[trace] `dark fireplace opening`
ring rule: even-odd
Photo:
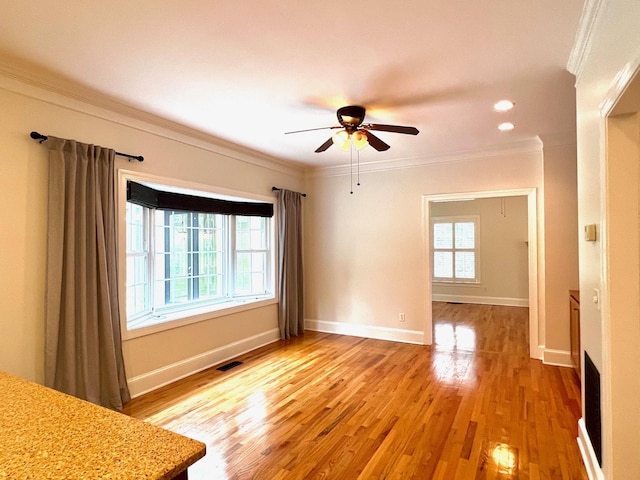
[[[585,397],[585,425],[593,448],[600,467],[602,467],[602,449],[601,416],[601,401],[600,374],[586,351],[584,352]]]

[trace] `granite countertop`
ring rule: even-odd
[[[113,411],[5,373],[0,371],[0,479],[119,479],[171,479],[183,472],[193,463],[204,456],[206,448],[203,443]]]

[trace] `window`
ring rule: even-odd
[[[126,292],[127,316],[133,316],[145,312],[148,308],[148,297],[147,293],[148,277],[148,262],[149,258],[147,250],[148,240],[146,237],[147,231],[146,227],[148,220],[144,219],[147,213],[143,207],[126,202],[126,250],[127,254],[126,269]]]
[[[478,244],[478,229],[479,217],[433,217],[432,224],[433,278],[434,282],[457,283],[479,283],[478,266],[479,251]]]
[[[163,210],[154,210],[153,215],[154,244],[153,259],[155,265],[153,277],[154,281],[154,306],[155,310],[172,306],[224,298],[225,292],[223,286],[225,268],[223,264],[225,228],[223,215]]]
[[[133,330],[181,319],[198,313],[233,307],[243,304],[274,298],[274,277],[272,239],[273,205],[249,201],[231,201],[165,191],[161,186],[127,182],[126,221],[126,306],[127,330]]]
[[[235,239],[235,294],[249,295],[264,291],[267,280],[265,274],[267,270],[268,252],[268,241],[266,219],[262,217],[236,217]]]

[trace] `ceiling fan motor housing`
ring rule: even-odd
[[[353,133],[362,123],[365,117],[365,108],[361,106],[346,106],[338,109],[337,113],[337,117],[339,122],[349,133]]]

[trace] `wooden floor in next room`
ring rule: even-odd
[[[225,372],[209,369],[129,402],[125,413],[207,443],[207,455],[189,470],[189,479],[345,479],[533,479],[587,479],[576,442],[580,403],[579,381],[572,369],[544,365],[528,356],[528,308],[434,303],[434,346],[424,346],[312,332],[292,340],[275,343],[237,358],[244,363]]]

